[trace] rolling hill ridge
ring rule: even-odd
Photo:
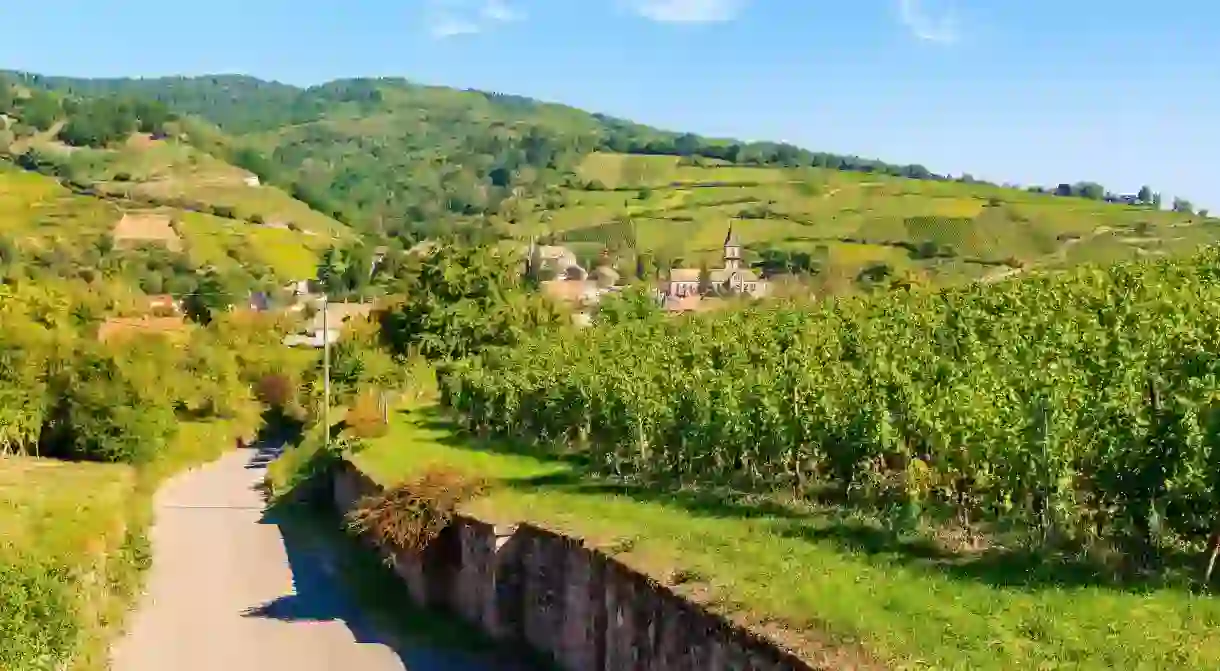
[[[493,239],[543,239],[570,245],[582,258],[611,254],[621,268],[655,269],[712,260],[730,219],[747,248],[748,259],[769,272],[811,276],[826,291],[849,290],[878,277],[940,282],[1003,277],[1020,270],[1184,253],[1216,240],[1217,222],[1187,206],[1171,213],[1152,206],[1149,192],[1133,203],[1109,203],[1103,186],[1085,182],[1048,189],[1018,189],[935,174],[923,167],[809,151],[781,143],[745,143],[665,131],[564,106],[508,95],[418,85],[399,79],[351,79],[303,89],[243,76],[93,80],[6,73],[14,88],[67,100],[130,100],[158,112],[155,125],[138,118],[136,130],[155,130],[144,139],[61,151],[59,175],[109,197],[146,198],[161,204],[254,223],[259,231],[269,223],[323,237],[350,226],[371,239],[403,245],[458,230]],[[9,143],[16,155],[46,160],[65,139],[47,130]],[[69,119],[79,105],[60,104]],[[244,183],[257,174],[259,187]]]

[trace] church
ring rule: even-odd
[[[708,293],[712,295],[733,295],[742,294],[759,298],[767,293],[768,283],[742,264],[742,248],[734,233],[731,222],[723,246],[723,268],[708,270]],[[700,295],[700,268],[676,268],[669,271],[668,282],[663,294],[668,297],[683,298],[689,296]]]

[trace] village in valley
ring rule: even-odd
[[[676,314],[711,309],[726,298],[762,298],[768,296],[771,282],[744,264],[743,248],[729,223],[723,244],[720,267],[675,267],[657,273],[656,281],[648,285],[658,304],[667,313]],[[523,249],[526,256],[526,274],[536,280],[542,292],[551,298],[576,309],[575,321],[588,323],[604,295],[622,291],[625,286],[623,273],[616,269],[608,254],[604,253],[595,261],[582,267],[572,249],[558,245],[542,245],[533,241]]]

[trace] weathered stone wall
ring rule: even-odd
[[[576,540],[526,524],[502,528],[460,515],[421,556],[395,555],[392,563],[418,604],[451,610],[500,641],[527,644],[531,649],[550,656],[565,671],[701,671],[740,670],[763,671],[814,671],[812,667],[759,637],[679,597],[661,585]],[[346,462],[334,475],[333,492],[336,508],[345,513],[353,509],[361,497],[378,493],[379,486]]]

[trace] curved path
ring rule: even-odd
[[[272,451],[247,449],[229,453],[218,461],[170,480],[158,493],[155,504],[156,519],[151,535],[154,560],[139,609],[130,621],[128,633],[112,650],[113,671],[265,671],[269,669],[383,671],[477,670],[480,666],[431,650],[404,650],[371,630],[335,581],[326,552],[265,515],[260,485]]]

